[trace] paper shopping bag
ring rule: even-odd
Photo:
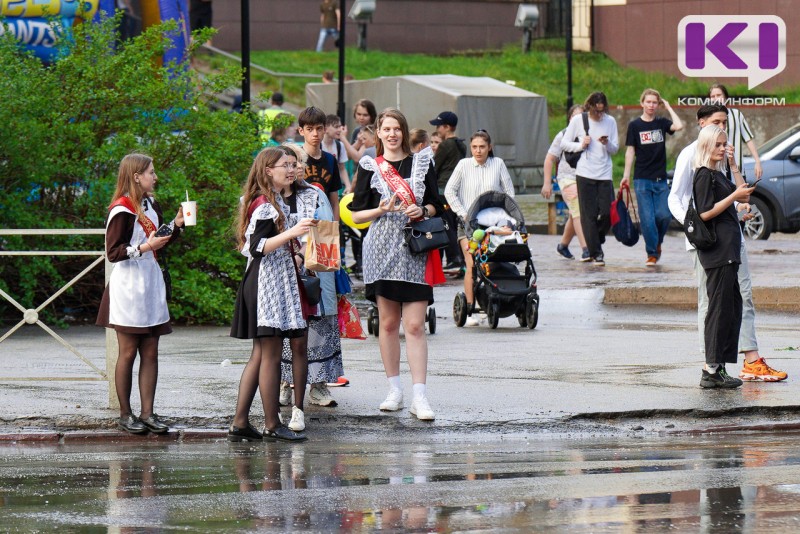
[[[329,221],[319,220],[317,226],[310,230],[306,249],[304,265],[306,269],[319,272],[334,272],[339,270],[341,265],[339,231],[339,223],[335,221]]]

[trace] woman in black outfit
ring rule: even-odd
[[[725,363],[737,363],[739,330],[742,316],[742,301],[738,283],[738,274],[742,236],[734,202],[748,202],[752,188],[747,187],[735,162],[725,131],[713,124],[702,129],[698,138],[694,164],[695,171],[693,187],[696,209],[702,219],[716,234],[716,244],[705,250],[698,250],[698,258],[707,275],[708,311],[705,320],[705,342],[706,364],[703,370],[700,385],[705,388],[734,388],[742,385],[742,380],[726,374]],[[726,154],[728,158],[731,172],[737,185],[733,185],[723,172]]]

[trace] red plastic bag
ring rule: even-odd
[[[440,285],[446,283],[446,278],[443,271],[440,250],[431,250],[428,254],[426,262],[425,282],[430,286]]]
[[[356,339],[365,340],[366,336],[361,325],[360,318],[357,309],[344,295],[339,295],[337,304],[340,338]]]

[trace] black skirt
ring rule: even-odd
[[[284,330],[267,326],[257,326],[257,319],[258,278],[260,261],[254,259],[248,268],[237,292],[230,336],[239,339],[253,339],[263,337],[275,337],[288,338],[303,337],[307,329],[298,329]]]
[[[401,303],[412,302],[427,301],[429,305],[433,303],[433,289],[430,285],[413,283],[409,282],[392,280],[376,280],[374,283],[365,285],[365,297],[372,302],[377,302],[377,295],[392,301]]]

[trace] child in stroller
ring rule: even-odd
[[[471,278],[474,300],[469,306],[465,292],[459,292],[454,299],[453,316],[458,327],[464,326],[468,317],[479,309],[485,312],[491,329],[497,328],[499,318],[516,315],[520,326],[534,329],[538,322],[539,297],[537,292],[536,275],[531,252],[527,244],[528,237],[523,214],[514,199],[504,193],[491,191],[483,194],[469,207],[465,232],[470,241],[469,246],[473,263]],[[518,265],[524,263],[524,274],[520,273]]]

